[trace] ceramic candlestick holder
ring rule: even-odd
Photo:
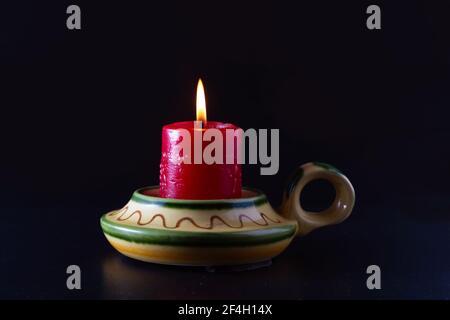
[[[158,186],[142,188],[134,192],[130,200],[123,208],[109,212],[101,217],[101,226],[106,237],[113,247],[126,256],[147,262],[176,265],[205,266],[219,266],[249,264],[269,260],[284,251],[295,237],[305,235],[317,228],[342,222],[351,214],[355,199],[354,190],[349,180],[335,168],[323,163],[307,163],[297,169],[288,183],[284,193],[281,207],[277,211],[272,208],[263,192],[254,189],[243,188],[242,197],[234,199],[212,200],[189,200],[160,198]],[[336,189],[336,197],[330,208],[318,213],[303,210],[299,200],[301,192],[305,185],[316,179],[327,179]]]

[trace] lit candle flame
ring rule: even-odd
[[[206,103],[204,87],[201,79],[199,77],[198,86],[197,84],[196,103],[196,117],[197,121],[202,121],[203,125],[206,125],[207,121],[206,107]]]

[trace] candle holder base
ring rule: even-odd
[[[269,260],[281,253],[290,243],[296,235],[305,235],[317,228],[342,222],[351,214],[355,200],[354,190],[349,180],[338,170],[330,165],[316,162],[306,164],[297,168],[286,186],[279,215],[272,207],[263,193],[257,190],[243,188],[242,197],[233,199],[207,200],[189,200],[160,198],[158,186],[136,190],[129,202],[121,209],[110,212],[101,217],[101,226],[106,237],[113,247],[123,254],[132,258],[144,261],[163,264],[201,266],[221,266],[253,264]],[[303,210],[299,198],[304,186],[316,179],[327,179],[336,189],[336,197],[331,207],[317,214]]]
[[[274,211],[268,202],[264,194],[256,190],[243,189],[243,197],[235,199],[211,200],[187,200],[163,198],[159,197],[159,187],[149,187],[135,191],[129,202],[121,209],[110,212],[101,217],[101,226],[106,237],[112,246],[126,256],[143,261],[162,264],[198,266],[212,266],[245,265],[266,262],[283,251],[295,236],[297,231],[297,221],[285,219]]]

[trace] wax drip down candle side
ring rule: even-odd
[[[197,87],[196,105],[197,121],[186,121],[172,123],[164,126],[162,130],[162,149],[160,167],[160,196],[166,198],[203,200],[208,199],[225,199],[241,197],[242,178],[241,165],[237,160],[241,141],[234,135],[227,135],[227,129],[236,130],[240,128],[232,124],[213,121],[207,121],[205,91],[200,78]],[[208,129],[214,129],[219,130],[223,139],[221,146],[223,160],[210,164],[206,163],[201,155],[212,141],[204,141],[203,136]],[[187,131],[191,140],[183,142],[191,147],[180,151],[180,145],[186,137]]]

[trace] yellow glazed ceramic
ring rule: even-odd
[[[317,228],[342,222],[351,214],[355,199],[353,187],[347,178],[334,167],[323,163],[308,163],[298,168],[290,180],[284,193],[282,204],[278,212],[273,209],[262,192],[251,189],[244,189],[242,198],[235,199],[211,200],[188,200],[159,198],[159,187],[147,187],[135,191],[129,202],[121,209],[112,211],[102,216],[101,226],[106,237],[113,247],[126,256],[144,261],[165,264],[211,266],[255,263],[270,259],[278,255],[286,248],[296,235],[304,235]],[[306,184],[315,179],[325,179],[331,182],[336,190],[336,197],[331,207],[320,213],[311,213],[302,209],[299,199],[302,190]]]

